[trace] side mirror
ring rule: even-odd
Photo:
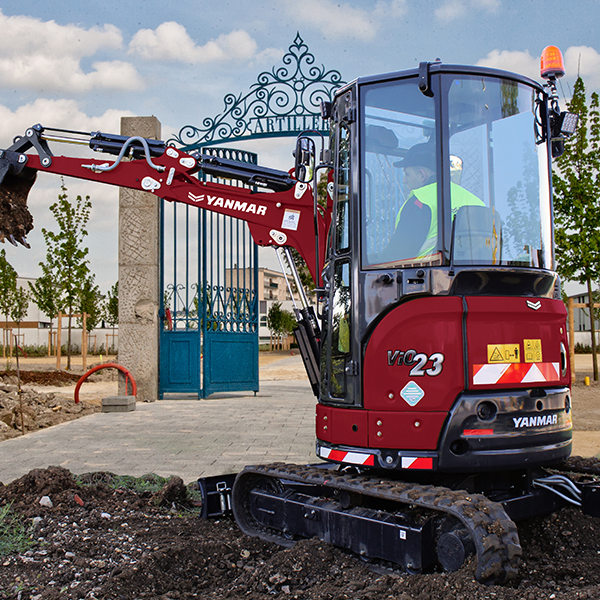
[[[332,118],[333,112],[333,103],[329,101],[324,101],[324,100],[320,102],[320,108],[321,116],[323,120],[328,120]]]
[[[316,148],[315,143],[311,138],[305,137],[300,137],[297,139],[296,148],[294,153],[295,159],[295,176],[297,180],[303,183],[309,183],[312,179],[315,167],[315,158]]]

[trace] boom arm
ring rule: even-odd
[[[246,221],[255,242],[262,246],[291,246],[296,248],[305,261],[315,282],[319,284],[319,274],[315,272],[316,236],[318,232],[319,265],[324,263],[325,240],[330,221],[330,210],[318,211],[315,226],[312,191],[309,185],[297,181],[284,172],[210,156],[189,154],[163,143],[138,137],[107,136],[99,133],[91,134],[89,140],[48,135],[48,130],[38,125],[31,128],[8,149],[0,152],[0,241],[7,239],[27,245],[25,236],[33,226],[26,205],[26,197],[38,171],[46,172],[149,192],[168,201],[185,203]],[[89,144],[92,149],[119,155],[114,162],[52,155],[47,141],[59,141]],[[201,181],[194,175],[200,171],[219,177],[239,180],[251,185],[276,190],[271,193],[260,193],[246,188]],[[18,222],[12,223],[7,213],[12,213]],[[24,154],[33,147],[38,154]],[[66,132],[71,134],[84,135],[77,132]],[[126,155],[132,160],[123,160]]]

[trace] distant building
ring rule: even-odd
[[[575,307],[574,310],[574,324],[575,344],[580,344],[584,346],[591,346],[591,320],[588,308]],[[576,304],[579,303],[587,304],[589,301],[589,294],[585,293],[570,296]],[[596,318],[595,325],[596,337],[597,341],[600,341],[600,320]]]
[[[281,309],[294,312],[294,302],[285,278],[283,273],[268,268],[260,267],[257,272],[258,278],[259,329],[259,338],[262,344],[270,339],[270,332],[267,326],[267,318],[269,310],[275,302],[281,303]],[[250,278],[250,270],[246,269],[238,272],[236,268],[233,272],[236,279],[233,283],[235,287],[238,281],[243,285],[244,277]],[[297,306],[301,308],[299,293],[294,289],[293,296]],[[227,278],[228,285],[232,271],[228,269]],[[250,279],[248,279],[248,286],[250,286]],[[309,296],[309,301],[313,301]]]
[[[20,324],[6,319],[6,315],[0,313],[0,328],[2,331],[1,339],[4,344],[6,327],[11,332],[16,335],[19,328],[21,336],[19,345],[34,345],[39,346],[48,344],[48,333],[51,326],[51,319],[41,311],[34,302],[30,300],[26,317]],[[17,286],[24,289],[29,293],[29,281],[33,284],[36,280],[32,278],[17,277]]]
[[[5,314],[0,313],[0,345],[7,339],[7,345],[11,345],[8,337],[6,338],[6,328],[16,336],[19,330],[19,346],[48,346],[51,333],[53,337],[51,345],[55,345],[56,337],[57,319],[52,320],[42,312],[34,301],[30,300],[25,320],[18,324],[9,319],[7,323]],[[102,326],[91,331],[88,340],[90,350],[98,349],[102,345],[106,348],[113,346],[118,349],[118,326],[113,332],[113,328],[105,328],[103,323]],[[81,347],[81,330],[74,318],[72,325],[72,344]],[[29,292],[29,283],[35,283],[35,278],[17,277],[17,286]],[[67,341],[68,319],[62,318],[61,345],[65,345]]]

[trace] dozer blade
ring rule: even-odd
[[[20,243],[27,248],[30,247],[26,239],[27,234],[33,229],[33,219],[27,207],[28,194],[36,179],[37,170],[22,166],[12,159],[9,152],[5,152],[0,161],[0,242],[7,240],[15,246]]]

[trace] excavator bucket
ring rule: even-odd
[[[28,194],[36,179],[37,171],[20,165],[9,156],[9,151],[0,156],[0,242],[7,240],[15,246],[20,244],[28,248],[30,247],[26,239],[27,234],[33,229],[33,219],[27,207]]]

